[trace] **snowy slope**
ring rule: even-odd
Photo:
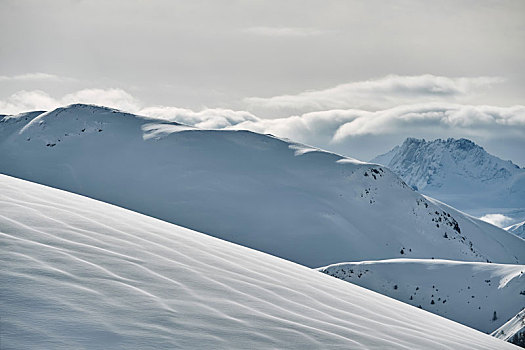
[[[525,221],[510,226],[505,228],[505,230],[514,234],[525,239]]]
[[[481,147],[467,139],[454,139],[426,141],[423,139],[407,138],[401,146],[397,146],[390,151],[373,159],[372,162],[385,165],[395,172],[408,184],[423,193],[438,199],[464,211],[481,216],[485,214],[496,213],[511,213],[518,210],[520,215],[525,215],[525,169],[519,167],[510,161],[506,161],[489,154]],[[498,207],[498,211],[490,210]]]
[[[448,320],[290,262],[111,205],[73,194],[6,176],[0,174],[0,228],[1,264],[0,277],[2,349],[95,349],[252,348],[439,349],[512,349],[512,345]]]
[[[510,342],[521,347],[525,347],[525,309],[523,309],[506,323],[496,330],[491,335],[499,339]]]
[[[96,106],[74,105],[39,115],[0,141],[0,172],[84,195],[114,204],[312,267],[318,267],[338,262],[402,257],[417,258],[438,258],[509,263],[525,263],[525,242],[505,231],[435,203],[413,191],[394,174],[383,167],[357,161],[270,136],[246,131],[201,130],[174,123],[142,117]]]
[[[388,260],[357,262],[336,264],[318,269],[322,272],[361,286],[404,302],[413,305],[487,333],[494,331],[525,306],[525,265],[495,264],[425,259],[394,259]]]

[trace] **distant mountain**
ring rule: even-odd
[[[525,221],[510,226],[505,228],[505,230],[514,234],[525,239]]]
[[[513,349],[512,345],[454,322],[287,261],[130,211],[70,193],[6,176],[0,174],[0,244],[2,248],[0,276],[1,304],[1,349],[267,349],[352,349]]]
[[[492,332],[506,322],[525,306],[525,265],[495,264],[426,259],[391,259],[393,260],[370,261],[335,264],[318,269],[322,272],[369,289],[458,322],[487,333]]]
[[[484,213],[501,213],[502,208],[517,208],[519,212],[525,210],[525,169],[521,168],[510,161],[505,161],[488,153],[481,147],[467,139],[452,139],[427,141],[423,139],[407,138],[401,146],[396,146],[390,151],[373,159],[371,162],[385,165],[397,174],[409,185],[420,192],[445,202],[461,210],[480,216]],[[489,210],[483,211],[484,208],[500,208],[499,211]]]
[[[0,123],[0,172],[101,200],[312,267],[324,266],[336,262],[394,258],[439,258],[455,260],[507,263],[525,263],[525,241],[503,230],[468,216],[440,202],[421,196],[385,167],[361,162],[300,144],[270,136],[247,131],[203,130],[172,122],[139,116],[107,108],[88,105],[72,105],[44,113],[39,112],[3,118]]]

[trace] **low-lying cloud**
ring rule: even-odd
[[[488,151],[495,150],[501,157],[513,160],[519,164],[525,164],[525,159],[519,150],[525,148],[525,106],[515,106],[507,107],[466,105],[439,103],[405,105],[373,112],[355,109],[322,111],[275,119],[260,118],[249,112],[223,109],[208,109],[198,112],[186,109],[167,107],[146,108],[139,111],[141,114],[163,118],[203,128],[216,129],[242,129],[279,136],[366,160],[386,151],[410,136],[430,139],[454,137],[458,138],[463,137],[469,138],[483,146],[489,146]],[[503,139],[511,146],[503,150],[499,147]]]
[[[453,101],[476,93],[496,83],[502,82],[503,79],[495,77],[466,77],[452,78],[427,74],[416,76],[408,76],[390,75],[379,79],[346,83],[327,89],[306,91],[296,94],[275,96],[266,98],[262,97],[249,97],[244,100],[250,107],[274,110],[281,109],[303,111],[314,111],[330,109],[363,108],[369,110],[387,108],[401,104],[409,104],[424,101]]]
[[[482,217],[480,217],[480,219],[487,222],[499,227],[503,228],[507,226],[513,222],[514,221],[513,219],[502,214],[487,214]]]
[[[205,129],[244,129],[290,139],[364,160],[371,159],[377,155],[385,152],[408,137],[431,138],[466,137],[478,143],[502,158],[510,159],[522,166],[525,164],[525,156],[521,150],[525,149],[525,106],[521,105],[506,107],[456,104],[436,102],[403,105],[376,111],[370,111],[359,109],[334,109],[300,114],[274,119],[261,118],[248,111],[214,108],[199,111],[168,106],[146,106],[126,91],[119,89],[84,89],[56,99],[41,91],[21,91],[0,102],[0,111],[7,113],[35,110],[47,110],[73,103],[88,103],[108,106],[130,112],[179,122]]]
[[[59,98],[52,97],[44,91],[38,90],[27,91],[25,90],[19,91],[11,95],[6,100],[0,100],[0,114],[16,114],[21,112],[39,110],[51,110],[66,105],[76,103],[96,104],[120,109],[132,112],[137,112],[140,108],[140,102],[130,94],[121,89],[84,89],[79,91],[65,95]]]

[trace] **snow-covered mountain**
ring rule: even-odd
[[[510,226],[505,228],[505,230],[514,234],[525,239],[525,221]]]
[[[284,260],[127,210],[70,193],[6,176],[0,174],[0,244],[2,248],[0,278],[2,329],[2,349],[167,349],[180,348],[237,349],[286,348],[311,349],[328,348],[391,349],[513,349],[512,345],[459,324],[370,291]]]
[[[415,188],[420,192],[447,203],[461,210],[479,216],[494,213],[518,212],[515,215],[525,215],[525,169],[519,167],[510,161],[506,161],[489,154],[481,147],[467,139],[454,139],[426,141],[423,139],[407,138],[401,146],[397,146],[388,152],[373,159],[372,162],[385,165],[399,175],[406,183]],[[495,212],[493,208],[498,208]]]
[[[318,269],[322,272],[361,286],[404,302],[413,305],[487,333],[490,333],[505,323],[525,306],[525,265],[496,264],[425,259],[391,259],[393,260],[369,261],[336,264]]]
[[[499,339],[510,342],[514,344],[525,348],[525,309],[523,309],[506,323],[496,330],[491,335]]]
[[[323,266],[337,262],[394,258],[437,258],[472,261],[490,261],[502,263],[525,263],[525,241],[501,229],[463,214],[441,203],[422,196],[410,188],[392,172],[381,166],[365,163],[274,137],[246,131],[200,130],[176,123],[133,115],[106,108],[86,105],[73,105],[44,113],[36,113],[4,118],[0,124],[0,172],[84,195],[127,208],[312,267]]]

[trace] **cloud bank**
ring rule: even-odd
[[[506,107],[435,102],[409,104],[373,111],[358,109],[332,109],[305,113],[274,119],[261,118],[248,111],[219,108],[209,108],[198,111],[170,106],[147,106],[123,89],[85,89],[56,98],[42,91],[19,91],[0,102],[0,111],[9,114],[33,110],[47,110],[73,103],[89,103],[107,106],[138,114],[171,120],[206,129],[244,129],[290,139],[360,159],[367,160],[385,152],[408,137],[431,138],[466,137],[485,147],[489,152],[506,159],[510,159],[522,166],[525,165],[525,155],[522,151],[525,147],[525,106],[519,105]],[[442,94],[455,94],[466,90],[474,82],[460,80],[451,85],[443,83],[437,91]],[[422,88],[417,79],[412,90],[424,91],[430,87]],[[383,84],[383,88],[389,91],[389,84]],[[445,80],[449,83],[454,80]]]
[[[130,94],[121,89],[85,89],[65,95],[59,98],[52,97],[44,91],[38,90],[28,91],[24,90],[14,93],[4,100],[0,100],[0,114],[15,114],[26,111],[43,110],[49,110],[73,103],[81,103],[101,105],[120,109],[132,112],[137,112],[140,108],[140,102]]]
[[[503,107],[435,103],[405,105],[373,112],[355,109],[322,111],[275,119],[260,118],[248,112],[223,109],[207,109],[197,112],[191,110],[167,107],[144,108],[138,113],[166,119],[208,129],[241,129],[283,137],[364,160],[370,159],[377,155],[385,152],[395,145],[400,143],[407,137],[421,137],[429,139],[455,137],[466,137],[486,147],[488,151],[506,159],[510,159],[521,165],[525,164],[525,156],[521,150],[525,148],[525,106]]]
[[[489,136],[496,131],[506,129],[514,134],[525,135],[525,106],[502,107],[490,106],[480,106],[434,103],[424,104],[406,105],[374,112],[354,109],[346,110],[332,110],[306,113],[301,115],[275,119],[267,119],[259,118],[249,112],[224,109],[207,109],[199,112],[195,112],[191,110],[171,107],[153,107],[140,110],[141,114],[163,118],[203,128],[220,129],[245,129],[263,133],[269,133],[306,142],[315,139],[324,139],[324,143],[340,143],[346,139],[358,136],[396,134],[403,131],[409,131],[414,134],[431,128],[436,131],[454,130],[469,135]]]
[[[482,217],[480,217],[480,219],[487,222],[499,227],[503,228],[507,226],[513,222],[514,221],[513,219],[502,214],[487,214]]]
[[[338,85],[327,89],[306,91],[293,95],[283,95],[266,98],[260,97],[250,97],[243,100],[250,106],[269,109],[307,110],[312,111],[331,109],[352,108],[378,109],[391,107],[396,105],[413,103],[423,101],[452,101],[472,95],[496,83],[501,83],[503,79],[495,77],[478,77],[470,78],[466,77],[452,78],[427,74],[416,76],[408,76],[390,75],[380,79],[361,81]]]

